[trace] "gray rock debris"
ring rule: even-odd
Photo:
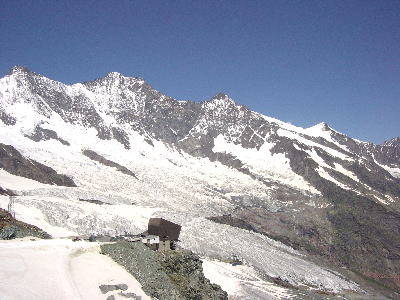
[[[100,285],[99,288],[103,294],[105,294],[111,291],[118,290],[126,291],[128,288],[129,287],[125,284],[117,284],[115,285]]]

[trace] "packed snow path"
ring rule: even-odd
[[[118,294],[122,290],[115,290],[103,294],[99,288],[100,285],[112,285],[125,284],[129,287],[124,293],[133,293],[145,299],[151,299],[143,291],[137,280],[124,269],[110,258],[99,253],[100,249],[98,244],[83,241],[73,242],[67,239],[37,240],[21,239],[23,240],[0,241],[0,300],[18,300],[22,299],[41,300],[100,299],[107,299],[110,295],[114,295],[116,299],[128,299]]]

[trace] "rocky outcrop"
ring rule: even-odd
[[[52,237],[42,230],[35,226],[16,220],[11,214],[4,210],[0,208],[0,240],[7,240],[16,238],[20,238],[30,236],[47,239]]]
[[[96,161],[106,166],[113,167],[115,168],[122,173],[133,177],[137,179],[136,175],[130,170],[127,168],[117,163],[107,159],[95,152],[91,150],[83,150],[82,153],[89,158],[94,161]]]
[[[202,264],[198,256],[189,251],[182,250],[174,251],[155,252],[140,242],[132,243],[122,241],[112,244],[105,244],[101,246],[102,253],[107,254],[118,263],[125,267],[141,284],[144,291],[150,296],[159,299],[173,300],[184,299],[208,299],[227,299],[227,293],[221,290],[219,286],[212,284],[204,276],[202,269]]]
[[[16,119],[5,112],[0,108],[0,121],[1,121],[6,125],[15,125],[16,121]]]
[[[5,189],[0,186],[0,195],[2,195],[15,196],[15,193],[12,191],[8,189]]]
[[[175,285],[184,299],[227,299],[227,295],[218,285],[210,283],[204,276],[202,267],[202,263],[199,257],[190,251],[184,250],[180,250],[176,251],[165,251],[157,252],[157,257],[160,262],[164,272],[168,275],[171,280]]]
[[[398,137],[387,141],[380,145],[377,145],[374,150],[374,156],[377,161],[383,164],[387,165],[400,166],[400,137]]]
[[[105,284],[99,286],[99,288],[103,294],[105,294],[111,291],[119,290],[124,291],[125,291],[129,288],[128,287],[127,285],[122,283],[123,284],[117,284],[113,285]]]
[[[0,168],[14,175],[29,178],[40,182],[46,184],[52,184],[62,186],[73,187],[77,187],[73,180],[69,177],[65,175],[59,174],[53,169],[36,161],[23,157],[20,152],[16,150],[13,146],[0,143]]]
[[[36,126],[34,132],[31,134],[26,136],[36,142],[42,141],[46,141],[52,139],[56,140],[63,144],[64,145],[69,146],[70,144],[69,142],[59,137],[57,133],[55,131],[48,129],[43,128],[39,126]]]

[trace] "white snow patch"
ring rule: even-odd
[[[334,178],[327,172],[321,167],[320,166],[317,170],[319,174],[321,177],[334,183],[340,187],[344,189],[345,189],[349,190],[350,188],[346,185],[338,181]]]
[[[42,188],[54,187],[54,186],[46,184],[41,183],[37,181],[27,178],[11,174],[6,171],[2,169],[0,169],[0,186],[3,188],[14,190],[29,190],[33,189]]]
[[[330,130],[325,130],[326,124],[327,123],[322,122],[308,128],[305,128],[303,132],[306,133],[311,136],[318,137],[322,137],[327,140],[329,141],[333,141],[331,137]]]
[[[360,182],[357,176],[352,172],[346,169],[341,165],[337,163],[334,163],[335,167],[335,170],[343,174],[357,182]]]
[[[393,202],[394,201],[390,196],[388,200],[380,197],[376,195],[372,195],[375,199],[384,204],[387,205],[389,204],[388,201],[391,202]],[[385,196],[386,199],[389,196]]]
[[[324,160],[318,155],[314,148],[312,148],[311,151],[309,150],[304,151],[316,162],[319,166],[327,168],[331,168],[330,166],[326,164]],[[296,148],[298,148],[297,146],[296,144]]]

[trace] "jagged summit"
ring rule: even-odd
[[[110,77],[112,78],[124,76],[120,73],[118,72],[110,72],[104,77]]]
[[[122,78],[127,79],[131,79],[140,81],[144,81],[145,80],[141,77],[136,76],[132,77],[125,76],[124,74],[117,72],[113,71],[108,73],[103,77],[99,79],[120,79]]]
[[[211,100],[215,99],[217,100],[230,99],[230,98],[227,94],[220,92],[218,93],[211,98]]]
[[[319,130],[325,131],[329,131],[333,129],[328,125],[329,124],[325,122],[321,122],[309,128],[321,129]]]
[[[22,66],[13,66],[8,73],[8,75],[18,74],[25,73],[35,73],[33,72],[26,67]]]
[[[326,131],[331,129],[331,127],[327,124],[329,123],[323,122],[322,122],[318,124],[322,129]]]
[[[128,77],[118,72],[113,71],[106,74],[105,76],[97,78],[98,79],[82,82],[83,86],[84,85],[91,88],[94,86],[96,86],[100,87],[104,85],[123,86],[127,87],[131,85],[140,84],[146,84],[148,85],[143,78],[139,77]]]
[[[85,84],[88,83],[95,82],[99,82],[102,84],[104,84],[104,82],[107,82],[107,84],[111,83],[114,84],[118,84],[116,85],[122,84],[127,80],[125,79],[129,79],[129,78],[118,72],[109,72],[104,76],[92,81],[85,82]]]
[[[210,99],[203,102],[204,103],[208,106],[214,107],[215,105],[225,107],[245,107],[239,104],[226,94],[221,92],[219,92]]]
[[[399,146],[400,144],[400,137],[396,137],[396,138],[391,139],[384,142],[383,145],[388,146]]]
[[[310,127],[306,128],[306,131],[311,134],[316,135],[324,134],[328,134],[331,132],[336,132],[325,122],[321,122]]]

